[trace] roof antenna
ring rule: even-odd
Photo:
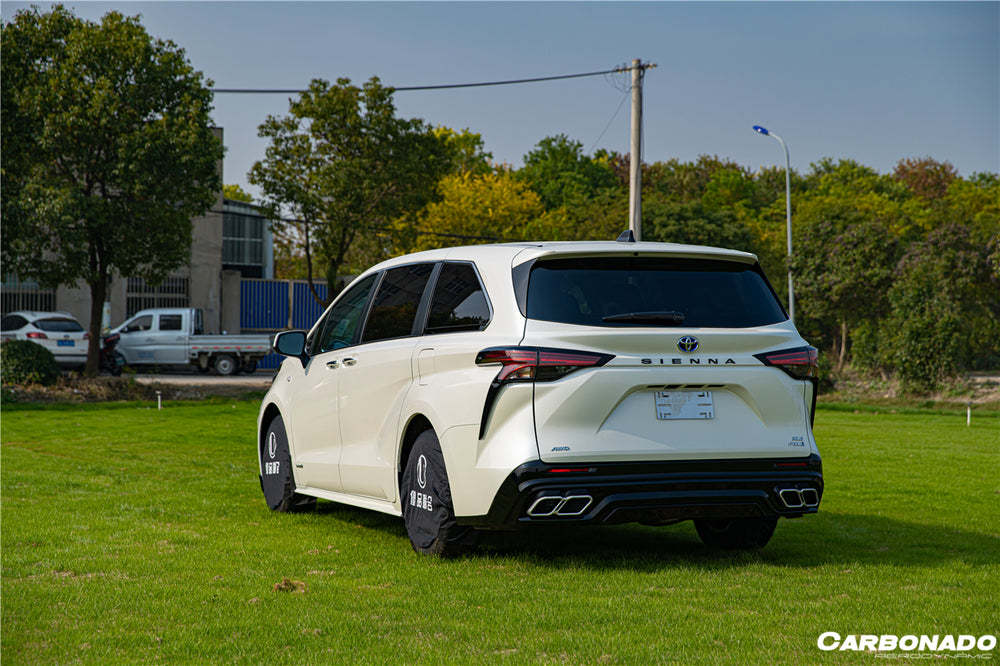
[[[624,231],[617,237],[616,242],[623,242],[634,243],[636,242],[633,230],[629,229]]]

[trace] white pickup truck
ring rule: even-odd
[[[208,372],[212,367],[220,375],[231,375],[238,372],[252,373],[256,370],[259,360],[271,352],[271,336],[266,334],[234,335],[203,335],[203,312],[196,308],[155,308],[140,311],[112,331],[121,335],[117,348],[129,366],[150,366],[195,365],[200,372]]]

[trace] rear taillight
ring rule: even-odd
[[[48,337],[45,333],[37,332],[29,332],[25,335],[30,339],[48,339]]]
[[[501,364],[502,368],[494,380],[497,385],[510,381],[554,381],[583,368],[602,366],[612,359],[613,355],[554,349],[518,347],[505,347],[482,350],[476,357],[476,365]]]
[[[89,332],[84,332],[83,336],[83,340],[89,340],[90,338]]]
[[[819,375],[818,360],[818,353],[816,348],[809,346],[768,352],[754,355],[757,359],[770,366],[779,368],[792,377],[798,379],[817,379]]]
[[[497,347],[483,350],[476,355],[476,365],[501,364],[500,370],[492,382],[486,397],[479,435],[480,439],[484,436],[486,425],[500,390],[505,384],[517,382],[546,382],[558,380],[574,372],[585,368],[602,366],[615,357],[612,355],[572,350],[526,347]]]

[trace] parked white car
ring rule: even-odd
[[[29,340],[49,349],[60,366],[72,368],[85,366],[87,358],[89,335],[81,323],[68,312],[14,311],[0,318],[0,340]]]
[[[415,551],[452,555],[471,546],[479,529],[637,522],[662,526],[692,518],[703,541],[713,547],[748,549],[767,544],[778,520],[816,512],[823,492],[822,467],[811,426],[816,394],[817,355],[794,328],[752,254],[724,249],[656,243],[577,242],[510,244],[443,249],[395,258],[365,271],[336,299],[310,331],[284,331],[274,339],[275,351],[286,356],[261,406],[257,425],[261,485],[269,507],[281,511],[310,507],[319,498],[402,516]]]

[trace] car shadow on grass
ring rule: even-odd
[[[528,559],[537,564],[563,567],[569,564],[604,569],[654,570],[666,566],[695,566],[707,568],[739,567],[751,562],[787,567],[849,566],[853,565],[932,566],[956,561],[976,566],[997,565],[1000,550],[1000,536],[962,527],[945,527],[870,515],[835,512],[826,512],[796,520],[781,520],[770,543],[763,549],[748,552],[712,550],[701,543],[691,522],[662,527],[636,525],[565,527],[553,525],[513,532],[483,531],[477,549],[463,558],[514,557]],[[399,537],[400,547],[410,549],[402,519],[383,514],[350,508],[322,501],[316,510],[334,519]]]

